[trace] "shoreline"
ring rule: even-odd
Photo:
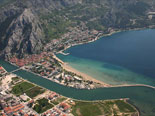
[[[70,72],[77,74],[78,75],[80,75],[74,72],[71,72],[75,70],[76,71],[79,73],[80,73],[86,76],[85,78],[83,76],[84,81],[86,79],[87,81],[88,79],[89,77],[89,80],[92,79],[94,79],[90,81],[96,80],[93,82],[100,83],[102,86],[100,87],[96,87],[99,88],[108,88],[123,87],[146,87],[150,88],[155,89],[155,87],[150,85],[140,84],[132,84],[134,85],[130,84],[118,85],[111,85],[104,82],[96,79],[90,76],[75,69],[70,66],[66,63],[64,62],[60,59],[54,54],[53,53],[53,58],[54,58],[62,64],[60,65],[64,64],[68,66],[69,68],[74,69]],[[24,70],[38,76],[42,77],[41,75],[37,74],[27,70],[23,69],[21,70]],[[53,82],[58,83],[47,78],[44,77],[43,78],[47,79]],[[11,64],[12,66],[13,64],[7,61],[5,61]],[[12,74],[17,75],[15,74],[11,72],[12,73],[10,74]],[[3,67],[2,65],[3,69],[6,69]],[[10,72],[6,71],[6,72],[10,73]],[[18,69],[20,68],[19,66]],[[103,85],[108,85],[106,86]],[[96,89],[96,88],[92,88],[95,89]],[[15,64],[14,66],[16,66]],[[86,78],[87,76],[88,78]],[[64,84],[63,86],[65,86]],[[14,70],[13,71],[14,73]]]
[[[140,112],[138,108],[136,106],[129,102],[130,98],[124,98],[114,99],[100,100],[83,100],[71,98],[60,94],[61,93],[56,93],[62,96],[63,97],[71,99],[75,101],[86,102],[90,103],[95,102],[105,101],[109,101],[122,100],[127,103],[132,107],[135,109],[138,114],[138,116],[141,116],[139,115],[140,113]],[[44,89],[45,91],[46,93],[46,91],[53,92],[55,91],[53,91],[48,89],[42,86],[36,84],[26,79],[22,78],[23,77],[16,75],[18,74],[11,73],[6,76],[9,76],[9,79],[13,79],[12,78],[17,76],[18,77],[22,80],[32,84],[39,87]],[[8,71],[7,73],[9,73]]]
[[[111,85],[105,83],[94,78],[90,76],[75,69],[70,66],[66,63],[61,60],[54,54],[53,53],[53,58],[57,60],[57,61],[61,63],[62,68],[66,70],[67,71],[74,73],[79,76],[82,76],[83,78],[83,80],[87,80],[95,82],[101,84],[101,87],[110,87]]]
[[[144,84],[131,84],[117,85],[111,85],[104,82],[96,79],[93,77],[79,71],[70,66],[66,63],[64,62],[60,59],[53,53],[52,57],[53,55],[53,59],[54,57],[59,63],[60,61],[60,63],[62,67],[62,68],[67,68],[65,69],[70,68],[66,71],[71,71],[71,72],[83,77],[84,80],[90,80],[97,83],[101,84],[101,86],[100,87],[96,87],[99,88],[108,88],[123,87],[137,87],[135,86],[139,87],[137,86],[142,87],[146,87],[150,88],[155,89],[155,86],[148,85]],[[11,63],[7,61],[5,62],[7,62],[14,66],[16,66],[16,65]],[[29,73],[33,73],[33,72],[26,70],[25,71],[31,72]],[[34,73],[35,75],[39,76],[41,75],[38,75]],[[17,67],[18,70],[20,67]],[[55,82],[53,81],[49,79],[50,81]],[[3,69],[6,69],[3,67],[2,65]],[[9,73],[11,72],[5,71]],[[95,89],[96,89],[96,88],[92,88]],[[46,77],[45,79],[47,79]],[[65,64],[65,67],[64,66]]]
[[[54,58],[61,63],[63,68],[65,69],[66,67],[66,70],[74,73],[78,75],[81,74],[80,76],[82,76],[84,80],[92,79],[92,81],[102,84],[102,86],[107,88],[116,87],[128,87],[132,86],[130,87],[134,86],[132,87],[137,86],[141,86],[148,87],[154,89],[155,89],[155,87],[150,85],[140,84],[136,84],[130,85],[132,84],[117,85],[111,85],[104,82],[96,79],[93,77],[79,71],[70,66],[66,63],[64,62],[55,55],[56,54],[62,53],[63,56],[64,51],[72,47],[79,45],[86,44],[97,41],[98,40],[102,38],[103,37],[110,36],[117,33],[125,31],[136,31],[146,29],[155,29],[152,27],[155,27],[155,25],[152,26],[148,28],[137,28],[133,29],[119,30],[111,32],[108,34],[98,33],[98,34],[95,39],[92,40],[87,42],[81,43],[72,44],[72,45],[66,47],[62,50],[58,52],[57,52],[54,54],[53,52],[53,58]],[[102,88],[101,86],[100,88]]]
[[[148,85],[142,84],[129,84],[115,85],[111,85],[99,80],[98,80],[91,76],[82,72],[81,72],[70,66],[66,63],[64,62],[55,55],[56,54],[58,54],[71,47],[78,45],[90,43],[95,41],[105,36],[111,36],[113,34],[125,31],[139,30],[148,29],[146,28],[135,28],[137,29],[132,29],[122,30],[114,31],[108,34],[98,33],[97,37],[94,39],[90,41],[82,43],[73,44],[69,46],[68,45],[65,49],[55,53],[53,53],[53,58],[54,58],[61,63],[62,68],[66,69],[68,71],[76,74],[83,77],[84,80],[90,80],[97,83],[100,83],[102,86],[96,88],[105,88],[120,87],[130,87],[139,86],[148,87],[154,89],[155,89],[155,86]],[[9,62],[11,64],[15,66],[16,66],[16,65]],[[18,65],[17,68],[19,68]],[[30,73],[32,73],[31,71]],[[38,76],[40,76],[39,74]],[[52,81],[51,79],[50,81]],[[102,35],[99,35],[100,34]]]
[[[150,85],[140,84],[132,84],[134,85],[130,84],[118,85],[111,85],[104,82],[96,79],[93,77],[79,71],[70,66],[66,63],[64,62],[60,59],[54,54],[53,53],[53,58],[54,58],[61,63],[62,68],[63,68],[68,71],[76,74],[83,77],[84,80],[90,80],[94,82],[99,83],[103,86],[98,88],[107,88],[122,87],[136,87],[134,86],[148,87],[154,89],[155,89],[155,87]]]
[[[95,39],[94,39],[90,41],[78,43],[73,44],[66,47],[64,49],[57,52],[56,53],[56,54],[63,53],[63,52],[71,47],[73,47],[79,45],[86,44],[97,41],[98,40],[102,38],[103,37],[110,36],[117,33],[125,31],[139,31],[137,30],[141,31],[139,30],[150,29],[155,29],[155,25],[153,25],[147,28],[146,27],[142,28],[129,29],[121,30],[116,30],[111,32],[107,34],[102,34],[104,33],[99,32]]]

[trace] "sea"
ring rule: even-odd
[[[61,54],[56,55],[62,60],[67,63],[74,68],[91,76],[97,79],[113,85],[130,84],[145,84],[150,85],[154,87],[155,83],[155,53],[154,55],[155,47],[154,45],[155,41],[155,30],[151,29],[145,29],[147,30],[133,31],[126,31],[103,37],[96,41],[92,43],[75,46],[68,49],[64,52],[71,54],[65,56]],[[104,100],[125,98],[129,98],[129,102],[136,107],[139,111],[141,116],[155,116],[155,89],[147,86],[136,86],[122,87],[100,88],[89,90],[83,89],[85,90],[77,89],[61,85],[54,82],[32,73],[24,70],[18,70],[18,71],[12,72],[24,79],[43,87],[52,91],[54,91],[64,96],[80,100],[87,100],[91,101],[98,100]],[[0,63],[9,73],[19,68],[11,64],[1,59],[0,58]]]
[[[74,46],[64,51],[65,53],[69,53],[69,55],[65,55],[59,54],[56,56],[59,58],[63,61],[67,63],[74,68],[93,77],[98,80],[102,81],[108,84],[115,85],[126,85],[143,84],[153,86],[155,86],[155,29],[147,29],[143,30],[138,30],[124,31],[113,34],[109,36],[104,36],[102,37],[98,40],[94,42],[80,45]]]

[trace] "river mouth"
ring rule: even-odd
[[[14,73],[31,82],[58,93],[65,96],[81,100],[105,100],[112,99],[129,98],[133,105],[137,106],[139,109],[142,116],[154,116],[155,114],[155,89],[148,87],[141,86],[121,87],[103,88],[99,88],[91,90],[80,90],[73,88],[66,87],[53,82],[46,79],[33,74],[32,73],[21,70],[15,72]],[[79,57],[73,54],[68,54],[70,55],[64,56],[59,54],[58,57],[62,60],[69,63],[69,65],[73,66],[76,69],[78,62],[80,66],[86,66],[85,68],[91,72],[96,75],[93,71],[94,70],[89,70],[93,67],[94,69],[98,69],[100,72],[100,67],[104,68],[107,70],[111,70],[123,72],[123,70],[130,70],[122,66],[110,63],[105,61],[101,63],[101,61],[100,60],[96,61],[93,60],[89,58],[89,59],[85,57],[83,59],[81,56]],[[10,72],[17,69],[18,68],[2,60],[0,60],[0,64],[9,72]],[[151,81],[152,81],[153,86],[155,81],[150,79],[152,79],[155,77],[151,76],[153,77],[140,73],[137,74],[140,75],[144,76],[147,80],[148,85],[151,85]],[[139,31],[142,33],[146,31],[151,31],[155,32],[154,30],[142,30],[144,31]],[[84,70],[80,67],[78,68],[81,68],[78,70],[84,71],[86,74],[86,70]],[[64,52],[70,53],[69,52],[72,48]],[[150,60],[151,61],[151,59],[154,59],[153,55]],[[86,52],[85,54],[82,54],[82,56],[85,56]],[[100,40],[99,40],[95,42],[100,42]],[[151,63],[155,63],[154,60]],[[132,73],[136,73],[133,70]],[[152,45],[148,48],[153,47]],[[88,65],[85,64],[92,64],[87,66]],[[99,68],[96,64],[100,66]],[[153,33],[153,37],[155,37],[154,35]],[[82,47],[86,47],[85,45]],[[138,76],[138,78],[142,78],[140,77]],[[152,70],[151,73],[153,74]],[[134,77],[137,78],[137,76]],[[119,81],[120,82],[124,80]],[[79,46],[74,46],[77,47]],[[81,48],[80,51],[82,50]],[[71,65],[74,64],[76,65]],[[154,66],[153,64],[152,67]]]
[[[80,100],[103,100],[116,99],[125,98],[129,98],[133,105],[135,105],[140,110],[141,116],[154,116],[155,112],[154,113],[155,105],[155,89],[149,87],[141,86],[120,87],[103,88],[99,88],[90,90],[83,90],[72,88],[58,84],[49,80],[33,74],[33,73],[28,72],[23,70],[19,70],[15,72],[12,73],[16,73],[15,74],[31,82],[43,87],[52,91],[54,91],[64,96]],[[0,60],[0,64],[9,72],[10,72],[17,69],[17,67],[10,64],[9,63],[2,60]]]
[[[64,51],[64,52],[69,53],[69,55],[65,55],[59,54],[56,56],[65,62],[66,62],[71,66],[76,69],[93,77],[98,80],[102,81],[106,83],[114,86],[123,85],[131,85],[140,84],[149,85],[155,87],[155,53],[154,55],[155,47],[154,45],[155,41],[155,29],[144,29],[146,30],[134,31],[126,31],[117,33],[110,36],[103,37],[100,39],[94,42],[87,44],[80,45],[72,47]]]

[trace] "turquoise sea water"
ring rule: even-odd
[[[133,86],[134,87],[121,87],[105,88],[101,88],[90,90],[81,90],[64,86],[61,85],[46,79],[39,76],[37,76],[29,72],[23,71],[24,70],[20,70],[15,72],[14,73],[31,82],[41,86],[48,89],[56,92],[60,94],[68,97],[77,99],[82,100],[104,100],[113,99],[126,98],[130,98],[130,102],[138,108],[141,114],[141,116],[155,116],[155,89],[141,86],[137,87]],[[12,71],[13,69],[12,67],[14,67],[14,71],[17,68],[10,64],[1,60],[0,59],[0,64],[4,66],[7,70],[8,71]]]
[[[117,33],[110,36],[103,37],[99,40],[96,41],[92,43],[75,46],[68,49],[65,52],[70,54],[66,56],[60,54],[56,55],[62,60],[67,63],[74,68],[93,77],[97,79],[113,85],[134,84],[145,84],[153,86],[155,86],[155,44],[155,30],[153,29],[145,29],[147,30],[133,31],[126,31]]]
[[[154,85],[155,81],[154,80],[154,72],[155,74],[154,67],[154,58],[155,60],[154,48],[155,30],[144,30],[140,31],[131,31],[118,33],[108,37],[103,38],[93,43],[77,46],[74,47],[65,51],[71,53],[68,56],[58,55],[60,59],[61,59],[68,63],[75,68],[82,72],[89,74],[94,77],[98,79],[115,85],[127,83],[141,83],[145,84]],[[113,99],[126,98],[130,98],[130,102],[138,108],[142,116],[155,116],[155,89],[147,87],[138,86],[126,87],[100,88],[91,90],[82,90],[71,88],[64,86],[58,84],[36,75],[32,74],[32,73],[21,70],[14,72],[14,73],[31,82],[58,93],[65,96],[72,98],[83,100],[102,100]],[[18,68],[2,60],[0,60],[0,64],[9,72]],[[119,41],[111,41],[111,39],[117,40],[122,37],[123,41],[127,38],[128,40],[126,45],[120,41],[120,44],[116,43]],[[91,48],[97,48],[100,47],[100,53]],[[121,45],[128,46],[131,46],[128,48],[124,48],[124,50]],[[135,39],[130,43],[130,38],[132,39],[136,35]],[[150,42],[144,41],[147,36],[147,40],[152,39]],[[102,41],[105,39],[107,43],[103,45]],[[143,46],[138,46],[138,44],[146,44]],[[139,42],[134,45],[130,45],[138,41]],[[109,48],[101,48],[106,45]],[[136,40],[140,37],[142,41]],[[114,44],[109,46],[109,43],[113,43]],[[116,49],[120,46],[122,49]],[[128,35],[129,38],[126,37],[126,33]],[[135,49],[136,45],[139,49]],[[111,51],[116,50],[115,53]],[[129,64],[127,61],[130,59]],[[118,54],[118,50],[119,52],[122,54]],[[135,55],[133,55],[133,51],[134,52]],[[134,51],[137,51],[136,54]],[[133,37],[131,38],[131,34]]]

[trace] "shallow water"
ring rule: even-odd
[[[118,33],[108,37],[104,37],[101,39],[92,43],[73,47],[64,52],[70,52],[69,56],[65,56],[58,54],[59,58],[67,62],[73,67],[98,79],[115,85],[129,83],[141,83],[145,84],[154,85],[155,84],[154,77],[154,72],[153,72],[155,64],[154,60],[155,58],[154,54],[155,46],[153,46],[154,42],[155,34],[153,34],[155,30],[144,30],[140,31],[131,31]],[[72,98],[83,100],[102,100],[113,99],[126,98],[130,98],[130,102],[135,105],[139,109],[142,116],[155,116],[155,89],[146,87],[139,86],[127,87],[100,88],[92,90],[82,90],[71,88],[64,86],[58,84],[36,75],[32,74],[32,73],[21,70],[14,72],[14,73],[31,82],[58,93],[65,96]],[[2,60],[0,60],[0,64],[9,72],[18,68]],[[128,45],[131,49],[123,49],[121,42],[121,40],[119,45],[117,41],[119,38],[126,43],[129,43],[125,45],[123,44],[124,47]],[[130,46],[135,46],[140,44],[140,42],[143,46],[138,46],[139,49],[136,49]],[[146,37],[151,38],[149,43],[142,37]],[[140,37],[143,38],[142,41],[135,39]],[[130,39],[135,38],[130,44]],[[102,48],[98,51],[97,53],[96,48]],[[138,43],[131,45],[138,41]],[[118,47],[122,49],[115,49]],[[131,53],[135,51],[137,53]],[[127,38],[127,41],[124,39]],[[116,39],[114,42],[113,39]],[[126,34],[128,35],[126,38]],[[132,37],[129,35],[133,35]],[[130,62],[128,63],[128,59]],[[101,41],[107,41],[106,42]]]
[[[82,100],[104,100],[113,99],[126,98],[130,98],[130,102],[136,106],[140,111],[142,116],[154,116],[155,114],[155,89],[150,88],[146,87],[138,86],[140,87],[121,87],[105,88],[101,88],[90,90],[81,90],[68,87],[64,86],[61,85],[46,79],[39,76],[37,76],[29,72],[21,70],[14,72],[16,74],[24,79],[48,89],[56,92],[60,94],[68,97],[77,99]],[[13,66],[15,71],[16,68],[17,68],[6,62],[1,60],[0,59],[0,64],[4,66],[5,70],[6,68],[9,72],[13,70]]]
[[[71,54],[64,56],[60,54],[56,55],[65,62],[69,63],[70,66],[97,79],[113,85],[128,84],[145,84],[153,86],[155,86],[155,52],[154,54],[155,48],[155,29],[145,29],[147,30],[133,31],[126,31],[117,33],[110,36],[103,37],[99,40],[96,41],[92,43],[75,46],[68,49],[64,52]]]

